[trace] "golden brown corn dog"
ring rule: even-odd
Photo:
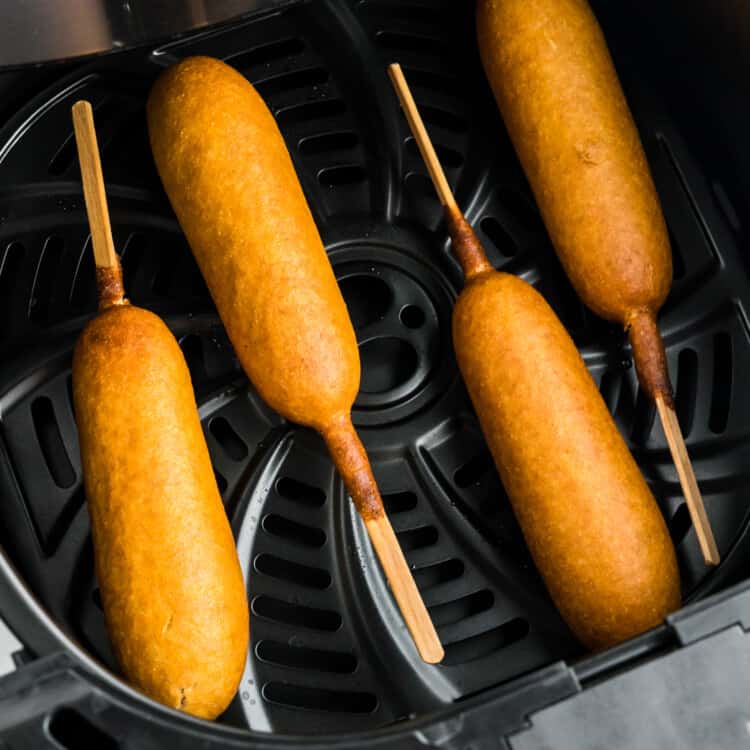
[[[228,706],[237,689],[245,665],[249,631],[246,592],[231,530],[221,501],[197,411],[188,369],[178,344],[165,324],[154,314],[123,301],[119,272],[99,269],[100,313],[86,326],[76,345],[73,364],[73,388],[84,478],[92,529],[96,569],[109,636],[117,659],[127,679],[156,701],[199,717],[213,719]]]
[[[487,76],[561,262],[581,298],[594,312],[607,319],[621,323],[631,334],[639,378],[651,397],[661,394],[671,403],[672,393],[663,347],[655,318],[669,291],[672,279],[672,259],[666,227],[641,143],[602,34],[586,0],[479,0],[476,13],[479,47]]]
[[[486,440],[533,557],[555,603],[574,634],[591,649],[605,648],[658,624],[680,604],[679,575],[674,550],[663,519],[651,493],[570,336],[541,295],[522,279],[493,270],[477,237],[456,204],[399,68],[392,65],[390,72],[441,199],[454,252],[464,270],[465,284],[453,312],[453,340],[458,363]]]
[[[148,101],[148,120],[152,150],[161,179],[245,371],[265,401],[291,421],[319,430],[366,526],[405,619],[425,661],[440,661],[443,652],[387,518],[363,447],[351,423],[350,411],[359,388],[360,364],[355,334],[344,302],[281,134],[263,100],[243,76],[218,60],[198,56],[184,60],[165,72],[155,84]]]
[[[322,430],[330,427],[331,416],[346,416],[357,394],[359,381],[359,354],[348,313],[276,123],[259,95],[241,75],[223,63],[207,58],[191,58],[169,69],[157,81],[148,100],[148,120],[152,149],[160,176],[244,369],[265,401],[292,421]]]
[[[523,280],[485,268],[474,274],[470,269],[453,313],[453,339],[458,362],[489,447],[533,557],[560,612],[580,641],[593,650],[610,646],[662,622],[666,615],[680,606],[679,572],[667,528],[653,497],[570,336],[540,294]],[[479,242],[464,219],[452,217],[453,237],[463,234],[464,242]]]
[[[656,625],[680,605],[679,578],[674,551],[665,524],[650,491],[616,427],[572,340],[542,297],[527,283],[511,275],[489,271],[468,278],[466,287],[459,297],[453,316],[453,338],[458,362],[490,449],[534,559],[559,610],[577,637],[591,649],[604,648]]]
[[[639,381],[647,394],[655,400],[706,563],[718,564],[719,554],[677,421],[665,350],[655,319],[669,291],[672,278],[672,262],[667,229],[640,140],[601,31],[586,0],[478,0],[477,17],[479,47],[487,76],[559,257],[578,294],[590,308],[603,317],[621,324],[629,335]]]

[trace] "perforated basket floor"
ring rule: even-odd
[[[551,605],[535,573],[459,379],[450,343],[450,309],[462,280],[450,254],[437,200],[387,79],[385,63],[400,60],[457,195],[497,267],[525,277],[546,296],[573,335],[658,498],[678,549],[686,595],[695,597],[720,585],[746,553],[749,402],[737,390],[750,368],[747,310],[750,287],[731,232],[731,210],[720,187],[707,185],[676,130],[641,88],[632,99],[674,241],[675,284],[661,319],[676,389],[677,408],[725,562],[707,577],[661,430],[637,383],[621,333],[584,310],[561,272],[484,82],[476,54],[471,13],[459,3],[329,0],[248,21],[151,51],[126,52],[66,71],[50,88],[22,103],[0,134],[0,397],[2,445],[13,474],[0,489],[0,540],[32,590],[66,631],[113,669],[96,583],[70,389],[70,359],[75,337],[95,308],[93,268],[69,112],[72,103],[83,96],[93,101],[114,228],[130,299],[162,314],[180,341],[189,364],[219,485],[237,537],[252,609],[251,654],[238,698],[223,720],[257,729],[302,733],[366,729],[437,708],[560,658],[575,658],[580,652]],[[281,420],[248,388],[155,174],[147,142],[144,103],[150,85],[163,66],[192,53],[222,57],[248,76],[268,102],[287,141],[355,323],[363,366],[362,388],[354,412],[394,527],[445,646],[445,663],[431,668],[418,661],[364,533],[318,437]]]

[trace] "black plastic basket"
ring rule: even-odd
[[[750,401],[740,387],[750,369],[749,278],[737,242],[726,192],[707,180],[662,102],[643,83],[627,86],[673,239],[675,279],[661,322],[676,390],[677,409],[724,562],[710,574],[704,566],[665,441],[650,401],[640,392],[623,334],[584,310],[558,264],[481,72],[474,39],[473,14],[463,3],[327,0],[258,16],[151,49],[124,52],[46,73],[31,93],[28,75],[7,83],[5,125],[0,132],[0,321],[0,612],[24,643],[28,665],[0,682],[0,747],[261,747],[275,743],[323,747],[391,744],[462,749],[492,747],[528,726],[527,716],[599,682],[579,697],[581,715],[597,716],[602,685],[616,696],[640,696],[655,664],[674,663],[685,645],[723,627],[744,600],[738,593],[675,615],[671,623],[605,654],[585,658],[551,604],[529,557],[457,372],[450,339],[450,309],[461,284],[459,268],[451,257],[440,207],[385,73],[387,62],[401,61],[459,202],[497,267],[524,277],[542,292],[568,327],[660,503],[678,552],[687,602],[697,601],[744,577],[747,538]],[[213,727],[154,704],[116,679],[96,585],[70,387],[71,350],[76,336],[95,309],[94,270],[70,119],[70,104],[83,97],[93,101],[114,230],[130,299],[161,314],[179,340],[191,370],[209,449],[247,578],[252,615],[250,654],[238,697]],[[279,419],[247,384],[161,187],[148,149],[144,105],[150,85],[163,67],[193,53],[221,57],[244,73],[265,98],[284,134],[356,326],[364,375],[354,414],[398,537],[446,650],[445,662],[434,668],[419,661],[362,528],[318,436]],[[544,718],[513,740],[513,748],[546,747]],[[585,747],[570,731],[558,742]],[[680,672],[679,659],[670,680],[690,683]],[[642,659],[648,664],[609,679]],[[676,684],[664,702],[682,696]]]

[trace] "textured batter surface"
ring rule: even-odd
[[[151,145],[162,181],[245,371],[263,398],[286,418],[321,432],[355,505],[369,525],[376,520],[390,528],[366,452],[351,423],[350,413],[360,382],[359,353],[351,320],[280,132],[263,100],[244,77],[217,59],[199,57],[186,59],[165,72],[154,86],[147,105]],[[368,526],[379,559],[422,658],[434,664],[444,653],[395,537],[381,545]]]
[[[627,328],[639,381],[653,400],[660,394],[669,408],[674,409],[673,394],[669,373],[665,347],[659,331],[657,322],[652,312],[646,311],[634,315],[629,319]]]
[[[453,333],[457,358],[486,439],[530,549],[554,601],[576,636],[592,650],[607,647],[656,625],[680,605],[679,575],[674,551],[664,520],[635,462],[620,435],[575,345],[544,299],[528,283],[509,275],[492,272],[476,277],[460,296],[454,312]]]
[[[444,207],[444,216],[448,230],[452,240],[452,249],[453,253],[459,261],[463,271],[465,280],[469,280],[478,275],[493,270],[492,266],[489,262],[482,246],[476,234],[459,209],[455,207]]]
[[[355,335],[348,313],[281,134],[261,97],[244,77],[220,61],[202,57],[189,58],[166,71],[155,84],[147,105],[151,145],[161,179],[245,371],[267,403],[292,421],[323,429],[333,416],[348,414],[359,387],[360,367]]]
[[[108,630],[117,660],[128,680],[158,702],[204,718],[215,718],[232,701],[244,668],[249,636],[248,608],[244,584],[230,527],[223,508],[197,412],[189,372],[177,342],[161,320],[148,311],[125,305],[108,308],[87,325],[76,346],[73,365],[74,402],[80,437],[83,471],[93,534],[96,568]]]
[[[567,273],[581,298],[600,316],[625,324],[631,314],[644,309],[656,314],[670,289],[672,276],[671,253],[663,215],[639,138],[599,25],[585,0],[479,0],[477,14],[478,38],[483,65],[512,140],[534,192],[548,231]]]

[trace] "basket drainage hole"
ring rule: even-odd
[[[482,478],[492,467],[492,462],[490,454],[485,450],[471,459],[462,466],[457,469],[454,475],[454,482],[459,488],[465,489],[474,484],[478,484]]]
[[[495,599],[494,594],[487,588],[453,601],[438,605],[429,608],[429,613],[435,627],[442,627],[451,625],[488,610],[494,605]]]
[[[213,436],[222,447],[228,456],[235,461],[242,461],[248,456],[248,449],[244,442],[224,417],[216,417],[209,423],[209,428]]]
[[[301,646],[292,646],[287,643],[268,640],[262,640],[257,645],[255,650],[258,659],[272,664],[295,669],[303,669],[336,674],[351,674],[357,669],[357,659],[353,654],[341,652],[314,649]]]
[[[676,545],[683,541],[692,527],[692,522],[687,504],[683,502],[677,509],[673,515],[669,525],[669,529],[674,543]]]
[[[301,154],[308,155],[313,155],[322,154],[331,151],[350,150],[356,147],[359,142],[357,134],[351,131],[342,130],[338,131],[325,133],[305,137],[300,141],[298,147]]]
[[[231,62],[232,66],[240,70],[253,66],[263,65],[274,61],[299,55],[305,48],[304,42],[297,38],[289,38],[260,45],[247,51],[232,55],[226,58],[226,62]]]
[[[29,306],[29,318],[36,323],[48,323],[50,305],[55,289],[55,281],[59,282],[61,266],[65,257],[66,252],[65,241],[60,236],[52,235],[45,242],[37,270],[36,277]]]
[[[19,276],[23,268],[23,261],[26,253],[23,245],[15,240],[8,245],[0,261],[0,310],[5,313],[4,318],[8,320],[8,314],[13,308],[13,296],[19,285]],[[4,338],[8,336],[7,329],[11,327],[6,324],[0,336]]]
[[[269,514],[264,517],[262,524],[264,531],[269,534],[301,546],[319,548],[323,546],[326,540],[326,533],[321,529],[300,523],[276,514]]]
[[[315,508],[323,507],[326,499],[326,496],[323,490],[319,488],[305,483],[289,477],[283,477],[276,481],[275,489],[280,496],[286,499],[304,506]]]
[[[93,724],[85,717],[77,711],[68,707],[57,710],[52,716],[48,725],[48,731],[51,736],[59,745],[67,750],[82,750],[86,748],[96,748],[100,750],[117,750],[118,746],[116,741]]]
[[[411,329],[416,329],[421,327],[425,321],[425,315],[421,308],[414,305],[408,305],[403,307],[400,313],[400,319],[404,326]]]
[[[445,645],[445,656],[442,663],[447,666],[469,663],[488,656],[525,638],[529,631],[529,625],[526,620],[517,617],[493,629],[477,635]]]
[[[346,113],[346,104],[338,99],[323,99],[325,100],[296,103],[286,107],[277,113],[277,119],[279,126],[284,127],[296,125],[313,120],[317,120],[332,117],[338,117]]]
[[[268,682],[263,689],[263,698],[272,703],[303,709],[318,711],[345,713],[371,713],[377,708],[378,702],[376,696],[370,693],[347,690],[347,691],[330,690],[277,682]]]
[[[517,253],[518,249],[512,237],[499,221],[493,217],[486,217],[481,220],[480,225],[481,229],[496,248],[505,258],[511,258]]]
[[[729,419],[732,389],[733,371],[733,360],[732,341],[729,333],[723,331],[714,335],[714,353],[713,386],[709,420],[709,428],[715,434],[721,434],[726,430]]]
[[[461,153],[448,147],[438,144],[434,144],[434,148],[440,162],[444,168],[459,168],[463,163],[464,159]],[[422,158],[415,139],[410,135],[405,142],[407,152],[421,160]],[[413,74],[408,77],[413,79]]]
[[[329,71],[318,67],[290,71],[259,81],[254,82],[256,88],[263,97],[270,97],[296,89],[303,89],[315,86],[321,86],[327,82],[330,76]]]
[[[698,380],[698,356],[695,350],[686,347],[679,353],[677,376],[675,391],[675,408],[680,426],[685,437],[689,436],[692,431],[697,398]]]
[[[416,352],[410,344],[400,339],[393,337],[384,337],[365,342],[360,347],[360,354],[362,366],[361,392],[366,393],[382,393],[392,390],[408,381],[413,375],[417,369],[418,359]]]
[[[423,591],[435,586],[460,578],[463,574],[465,569],[464,563],[460,559],[452,558],[423,568],[419,568],[414,571],[413,575],[419,589]]]
[[[318,173],[318,182],[324,187],[332,188],[336,187],[356,184],[365,182],[367,178],[367,173],[361,165],[357,164],[345,164],[325,168]]]
[[[74,484],[76,476],[66,450],[52,402],[49,398],[43,396],[34,400],[31,407],[32,419],[40,448],[49,472],[54,482],[59,488],[66,489]]]
[[[330,632],[336,632],[342,625],[342,618],[336,611],[312,608],[284,601],[268,596],[257,596],[252,601],[251,608],[253,615],[289,625]]]
[[[262,553],[255,559],[255,568],[257,572],[279,580],[285,581],[309,588],[324,590],[331,584],[331,576],[327,571],[319,568],[298,563],[266,553]]]
[[[361,329],[381,319],[391,306],[393,295],[391,289],[386,282],[376,276],[365,274],[358,274],[343,278],[340,282],[340,288],[348,309],[354,329]]]
[[[437,542],[439,535],[438,530],[433,526],[424,526],[402,531],[396,533],[400,545],[404,553],[412,552],[412,551],[426,547],[431,546]]]
[[[412,492],[407,491],[398,493],[384,494],[382,498],[387,514],[406,512],[417,508],[417,495]]]

